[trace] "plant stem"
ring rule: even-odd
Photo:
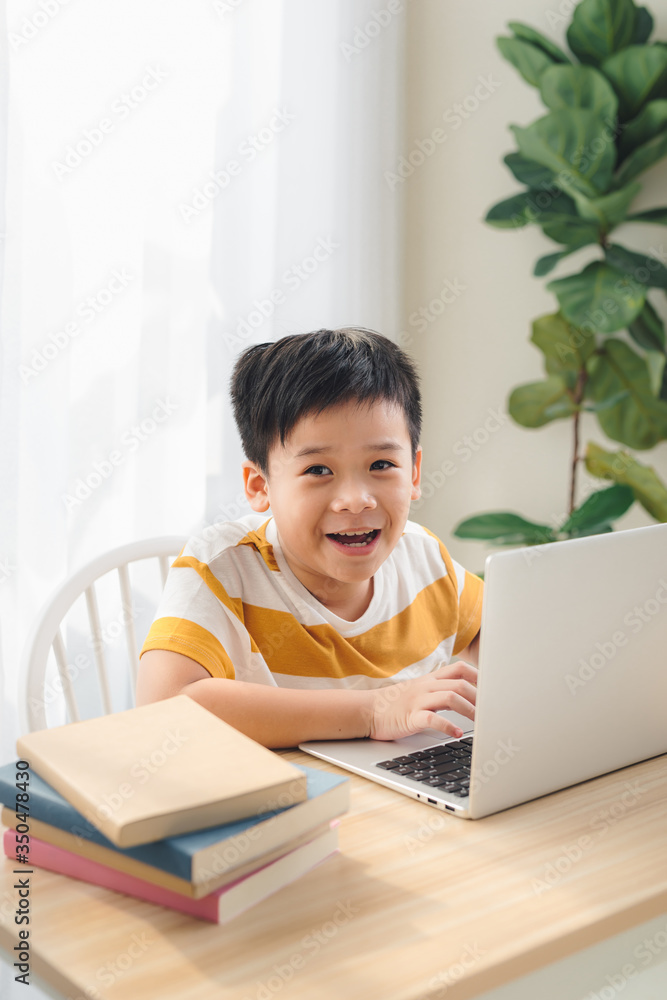
[[[574,433],[573,452],[571,470],[569,509],[568,513],[571,515],[575,508],[576,485],[577,465],[579,461],[579,424],[581,412],[578,408],[574,416]],[[579,370],[575,388],[573,401],[578,407],[581,403],[587,378],[587,373],[585,367]]]
[[[568,514],[571,515],[575,508],[576,480],[577,465],[578,459],[579,435],[579,418],[580,414],[578,410],[574,417],[574,439],[573,454],[571,472],[570,494]]]

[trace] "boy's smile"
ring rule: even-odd
[[[341,547],[341,551],[348,555],[368,555],[379,538],[380,529],[371,529],[362,531],[337,532],[328,534],[327,537],[336,545]],[[363,552],[357,550],[363,549]]]
[[[373,575],[399,541],[408,516],[410,500],[419,497],[421,448],[413,460],[410,437],[403,409],[385,399],[368,405],[352,400],[300,418],[283,446],[278,440],[269,451],[267,476],[250,461],[243,464],[247,496],[254,511],[266,511],[271,506],[283,554],[294,575],[322,603],[342,617],[353,621],[366,611],[373,594]]]

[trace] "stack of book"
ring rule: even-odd
[[[184,695],[108,716],[30,734],[17,740],[17,751],[30,767],[0,766],[0,797],[6,856],[181,911],[204,920],[223,923],[294,880],[337,850],[337,818],[349,808],[349,783],[346,778],[291,764],[232,728]]]

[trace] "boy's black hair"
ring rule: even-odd
[[[414,458],[419,443],[421,427],[421,404],[418,375],[414,364],[400,348],[386,337],[365,328],[341,328],[287,336],[276,341],[252,346],[242,352],[235,364],[231,380],[231,394],[235,418],[246,456],[266,474],[269,450],[278,438],[282,445],[300,418],[310,413],[319,413],[332,406],[352,400],[364,403],[386,400],[399,406],[405,414]]]

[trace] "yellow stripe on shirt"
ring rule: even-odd
[[[162,617],[153,622],[141,651],[141,655],[148,650],[157,649],[173,651],[189,657],[199,663],[214,677],[235,679],[235,671],[231,660],[224,648],[216,637],[199,625],[186,619]]]
[[[387,621],[377,624],[359,636],[341,636],[332,625],[304,626],[287,612],[244,604],[244,623],[255,639],[260,651],[272,672],[288,675],[344,678],[355,674],[378,678],[388,678],[404,669],[407,664],[419,661],[429,655],[444,641],[457,633],[457,617],[453,608],[445,621],[442,614],[447,592],[456,594],[456,576],[441,578],[423,589],[412,604]]]

